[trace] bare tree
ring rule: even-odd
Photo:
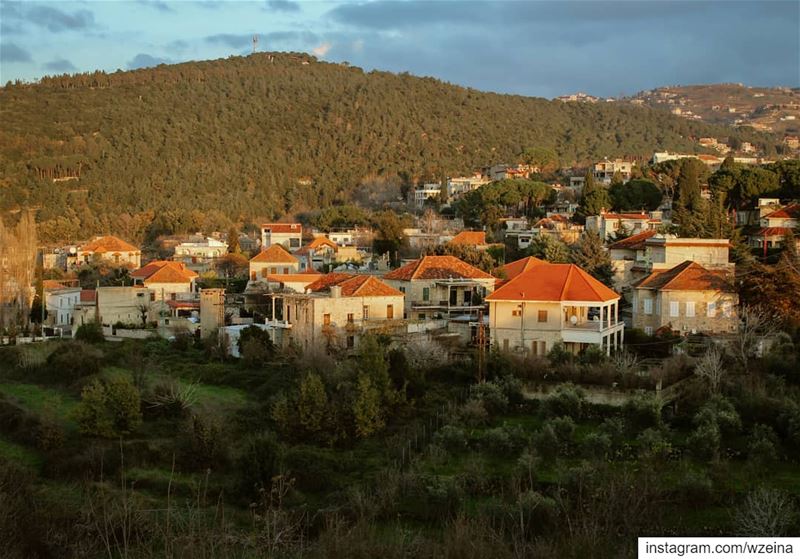
[[[731,351],[734,357],[741,365],[745,373],[749,373],[750,360],[758,355],[760,343],[778,332],[778,324],[772,312],[760,307],[745,307],[739,311],[739,326],[737,334],[731,344]]]
[[[735,519],[738,533],[743,536],[764,537],[778,537],[784,535],[793,521],[796,512],[792,501],[788,495],[777,490],[762,487],[748,494],[743,504],[736,514]]]
[[[612,354],[611,360],[615,368],[621,375],[625,376],[632,375],[638,372],[640,363],[638,358],[635,354],[623,349]]]
[[[23,326],[28,325],[30,318],[29,313],[33,297],[33,287],[35,276],[37,249],[37,239],[35,219],[32,211],[24,211],[21,216],[19,221],[13,230],[6,229],[0,221],[0,325],[12,324]]]
[[[715,346],[711,346],[704,355],[699,358],[695,367],[695,374],[699,377],[705,380],[708,384],[711,395],[719,394],[722,379],[726,371],[725,371],[722,352]]]

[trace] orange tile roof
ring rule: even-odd
[[[57,280],[46,279],[42,281],[43,289],[48,290],[56,290],[68,288],[67,285]]]
[[[453,256],[424,256],[384,275],[384,279],[407,281],[419,279],[447,279],[454,278],[477,279],[495,279],[493,276]]]
[[[449,243],[459,245],[469,245],[473,246],[478,245],[486,245],[486,233],[483,231],[461,231],[449,241]]]
[[[340,286],[342,291],[342,296],[349,297],[394,296],[403,296],[403,293],[398,290],[393,288],[374,276],[368,275],[355,275],[335,272],[324,275],[322,278],[305,287],[308,292],[316,292],[329,291],[331,286]]]
[[[302,233],[302,225],[299,223],[266,223],[261,225],[262,229],[269,229],[273,233]]]
[[[623,249],[634,250],[643,249],[645,246],[645,241],[657,234],[657,230],[648,230],[615,242],[608,246],[609,249]]]
[[[619,295],[576,265],[572,264],[562,264],[542,263],[517,276],[495,291],[487,297],[487,301],[574,301],[605,302],[620,299]]]
[[[659,290],[686,291],[733,291],[728,275],[721,271],[711,271],[692,261],[688,260],[668,270],[653,272],[637,284],[636,288]]]
[[[114,252],[139,252],[139,248],[116,237],[112,236],[104,236],[96,238],[80,248],[81,252],[93,252],[97,253]]]
[[[269,247],[262,251],[250,260],[250,262],[277,263],[298,263],[297,258],[290,253],[280,244],[272,244]]]
[[[155,261],[131,273],[131,276],[137,279],[141,279],[145,282],[150,283],[187,283],[199,276],[197,273],[187,268],[184,263],[180,262],[166,261]]]
[[[505,273],[506,279],[510,280],[522,273],[528,271],[534,266],[541,264],[545,264],[548,262],[535,257],[529,256],[504,265],[502,269]]]
[[[317,249],[326,246],[328,246],[336,250],[338,249],[338,245],[334,242],[324,236],[316,236],[311,242],[306,245],[307,248],[312,249]]]
[[[786,218],[784,219],[800,218],[800,204],[794,204],[778,210],[766,215],[764,218]]]
[[[80,303],[94,303],[96,300],[96,289],[82,289],[80,295]]]

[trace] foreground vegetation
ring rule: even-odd
[[[241,361],[225,360],[213,338],[204,343],[180,336],[172,343],[161,340],[90,343],[82,340],[0,348],[0,535],[7,557],[620,557],[633,556],[637,535],[779,535],[800,530],[800,378],[797,346],[786,336],[765,358],[749,360],[746,374],[727,351],[710,351],[726,373],[711,377],[708,358],[670,357],[651,364],[647,378],[638,375],[643,366],[632,353],[609,359],[591,351],[577,360],[556,349],[546,360],[489,354],[483,371],[486,381],[475,384],[476,365],[469,355],[452,362],[436,344],[418,341],[401,350],[382,339],[366,338],[357,355],[335,361],[325,354],[278,351],[255,333],[244,338]],[[582,388],[552,380],[631,388],[629,402],[622,409],[588,403]],[[523,397],[544,384],[551,393],[542,400]],[[676,388],[656,394],[653,380]]]

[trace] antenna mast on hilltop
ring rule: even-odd
[[[258,44],[258,35],[253,35],[252,41],[253,47],[253,53],[256,53]]]

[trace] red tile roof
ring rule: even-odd
[[[42,281],[44,291],[45,290],[54,290],[65,289],[69,287],[64,283],[57,280],[46,279]]]
[[[451,244],[462,245],[469,245],[473,246],[480,245],[486,245],[486,233],[483,231],[461,231],[449,241]]]
[[[80,303],[94,303],[96,300],[96,291],[93,289],[82,289],[80,295]]]
[[[131,276],[149,283],[187,283],[199,276],[197,273],[187,268],[184,263],[180,262],[166,261],[154,261],[139,269],[131,272]]]
[[[267,277],[268,281],[282,284],[287,283],[300,283],[305,282],[306,284],[310,284],[316,281],[315,275],[304,273],[295,273],[293,274],[268,274]]]
[[[607,219],[621,219],[640,220],[644,219],[648,220],[650,219],[649,215],[641,213],[601,213],[602,216]]]
[[[188,309],[186,308],[195,309],[199,309],[201,304],[197,301],[166,300],[166,304],[171,308],[178,309]]]
[[[406,281],[421,279],[449,279],[454,278],[477,279],[495,279],[493,276],[453,256],[424,256],[384,275],[384,279]]]
[[[273,233],[302,233],[302,225],[299,223],[266,223],[261,225],[262,229],[269,229]]]
[[[613,243],[607,248],[612,249],[623,249],[634,250],[643,249],[645,246],[645,241],[657,234],[657,230],[648,230]]]
[[[298,263],[297,258],[290,253],[280,244],[272,244],[269,247],[262,251],[250,260],[250,262],[277,263]]]
[[[692,261],[688,260],[666,271],[655,271],[638,283],[635,288],[658,290],[685,291],[733,291],[728,275],[721,271],[711,271]]]
[[[770,213],[764,216],[764,218],[769,218],[800,219],[800,204],[794,204],[781,209]]]
[[[791,232],[793,233],[796,231],[792,228],[788,227],[769,227],[760,229],[753,237],[770,237],[785,236]]]
[[[504,265],[502,268],[508,280],[512,279],[520,274],[529,270],[534,266],[541,264],[545,264],[548,262],[535,257],[529,256]]]
[[[331,286],[340,286],[343,297],[395,296],[403,296],[403,293],[398,290],[391,287],[376,277],[369,275],[354,275],[334,272],[326,275],[306,287],[306,291],[313,292],[329,291]]]
[[[619,299],[619,295],[583,270],[574,264],[562,264],[542,263],[517,276],[495,291],[487,297],[487,301],[574,301],[605,302]]]
[[[104,236],[96,238],[80,248],[80,252],[93,252],[97,253],[116,252],[139,252],[139,248],[116,237],[112,236]]]

